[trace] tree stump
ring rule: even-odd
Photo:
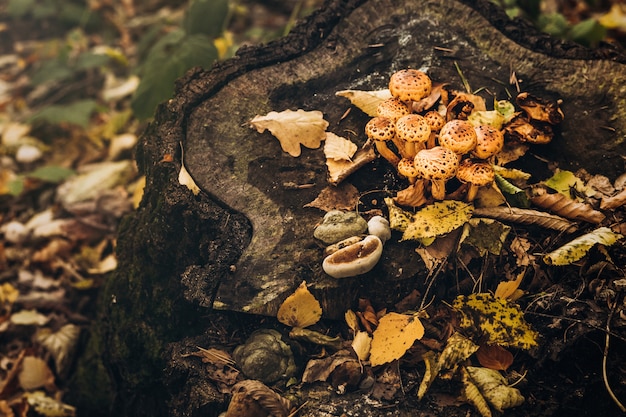
[[[361,297],[368,297],[380,305],[392,305],[423,283],[426,269],[411,245],[392,239],[375,270],[361,277],[336,280],[326,276],[321,269],[321,249],[311,234],[324,213],[314,208],[305,208],[327,184],[323,149],[305,149],[297,159],[285,154],[270,133],[259,134],[247,125],[255,115],[288,109],[321,110],[330,124],[328,129],[363,144],[366,116],[356,109],[345,115],[350,103],[334,94],[341,89],[384,89],[392,72],[405,68],[425,68],[432,79],[462,86],[455,62],[473,88],[485,87],[499,99],[514,91],[508,80],[514,72],[524,90],[549,99],[562,99],[565,119],[552,143],[532,151],[569,169],[581,168],[613,178],[624,170],[624,140],[626,136],[626,58],[608,47],[593,51],[540,34],[521,21],[511,21],[489,2],[386,0],[350,1],[331,1],[286,37],[268,45],[241,49],[235,57],[207,71],[194,69],[178,82],[175,98],[162,105],[141,140],[136,159],[147,180],[142,206],[121,226],[118,249],[119,267],[103,290],[101,314],[77,381],[88,385],[82,390],[100,393],[107,383],[115,382],[115,397],[82,399],[83,406],[101,414],[110,400],[116,415],[217,415],[226,399],[181,355],[197,345],[228,344],[228,336],[220,333],[221,326],[246,319],[218,311],[240,312],[262,316],[274,316],[281,302],[305,279],[321,303],[326,318],[339,319]],[[348,179],[363,195],[362,208],[379,208],[387,185],[395,180],[384,160],[371,163]],[[362,416],[413,415],[407,405],[377,408],[360,403],[358,394],[335,400]],[[330,395],[323,388],[300,415],[324,415],[319,406]],[[202,192],[196,196],[177,180],[183,163]],[[100,354],[110,373],[104,373],[97,360]]]

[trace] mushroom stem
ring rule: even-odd
[[[412,142],[406,141],[404,149],[405,149],[405,153],[407,158],[413,159],[419,150],[425,149],[424,143]]]
[[[445,197],[445,180],[432,180],[431,183],[431,191],[432,197],[436,200],[443,200]]]
[[[477,194],[479,187],[478,185],[472,184],[470,183],[467,191],[466,198],[466,202],[472,202],[475,198]]]
[[[394,152],[389,149],[384,141],[380,141],[376,140],[375,143],[376,148],[380,155],[386,159],[390,163],[395,167],[401,159]]]
[[[426,148],[428,149],[432,148],[437,145],[436,144],[437,133],[435,132],[431,132],[431,133],[428,140],[426,144]]]
[[[407,155],[405,143],[403,140],[396,136],[392,137],[392,141],[398,150],[400,154],[401,158],[409,158],[408,153]]]

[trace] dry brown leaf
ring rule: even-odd
[[[224,417],[239,417],[243,416],[250,417],[272,416],[277,417],[289,417],[292,406],[290,401],[282,397],[270,388],[259,381],[253,380],[245,380],[236,384],[233,388],[233,396]]]
[[[398,191],[396,197],[393,199],[395,203],[401,206],[410,207],[419,207],[424,205],[429,201],[425,198],[424,191],[424,182],[421,180],[417,180],[415,183],[402,190]]]
[[[577,230],[577,226],[573,223],[561,217],[540,211],[527,209],[522,209],[514,207],[488,207],[486,208],[476,208],[473,213],[475,217],[484,217],[491,218],[506,222],[511,222],[538,226],[564,232],[571,233]]]
[[[480,346],[476,353],[476,357],[481,365],[486,368],[502,371],[506,371],[511,365],[514,359],[513,354],[504,348],[498,345],[491,345],[485,344]]]
[[[590,222],[588,223],[599,224],[605,219],[605,215],[601,212],[593,209],[589,204],[577,202],[560,193],[550,194],[544,189],[539,187],[534,190],[533,195],[530,199],[532,203],[555,214],[569,219]]]
[[[249,122],[259,133],[263,133],[267,129],[279,140],[282,149],[294,157],[300,156],[301,152],[301,145],[313,149],[318,148],[326,135],[325,131],[328,126],[328,122],[324,120],[322,112],[318,111],[305,111],[299,108],[297,111],[287,110],[280,112],[273,111],[264,116],[256,116]]]
[[[379,104],[385,100],[392,97],[391,93],[387,88],[382,90],[371,91],[353,90],[344,90],[336,92],[335,95],[349,99],[351,103],[360,109],[369,116],[374,117],[377,115],[376,111]]]
[[[55,377],[45,361],[37,357],[31,356],[25,356],[22,362],[20,371],[17,376],[22,389],[29,391],[44,387],[52,392],[55,388],[54,381]]]
[[[333,185],[339,184],[349,176],[365,165],[375,160],[377,156],[373,146],[370,142],[365,142],[367,143],[354,154],[351,161],[336,161],[331,159],[327,159],[326,163],[329,175],[329,183]]]
[[[442,94],[442,90],[448,83],[438,83],[434,82],[432,86],[430,95],[416,102],[412,102],[412,109],[414,113],[420,113],[430,109],[434,106],[436,102],[440,99]]]
[[[626,188],[619,193],[611,197],[606,197],[601,200],[600,208],[604,210],[609,210],[617,208],[623,206],[626,202]]]
[[[515,254],[516,258],[516,266],[528,266],[533,263],[536,258],[537,257],[529,253],[531,246],[529,240],[515,235],[509,247],[511,251]]]
[[[316,323],[321,318],[322,312],[320,304],[309,291],[306,285],[306,281],[303,281],[293,294],[288,297],[281,305],[277,314],[277,319],[282,323],[289,326],[294,327],[304,328]]]
[[[319,381],[327,381],[333,371],[342,364],[348,361],[357,361],[347,350],[341,350],[331,356],[320,359],[311,359],[307,364],[303,373],[302,381],[306,383],[311,383]]]
[[[357,188],[349,183],[344,183],[334,187],[325,187],[315,199],[303,207],[313,207],[327,212],[333,210],[345,210],[350,211],[354,210],[358,203],[360,194]]]
[[[520,108],[522,108],[531,119],[552,124],[558,124],[562,122],[564,118],[564,114],[559,107],[560,103],[559,101],[549,101],[532,95],[526,92],[522,92],[516,97],[516,101]]]
[[[358,148],[356,144],[345,138],[339,136],[331,132],[326,132],[326,136],[324,148],[324,153],[327,159],[330,159],[336,161],[347,161],[351,162],[354,155]]]
[[[391,312],[382,317],[379,321],[378,326],[374,332],[370,353],[370,361],[372,366],[377,366],[398,359],[404,355],[414,342],[422,337],[424,333],[424,328],[418,317]]]

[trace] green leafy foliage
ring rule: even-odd
[[[33,115],[30,119],[30,123],[45,122],[56,124],[63,123],[71,123],[86,128],[89,124],[91,114],[96,110],[97,104],[95,100],[86,99],[88,100],[80,100],[67,105],[52,105],[47,107]]]
[[[229,13],[229,0],[194,0],[191,4],[185,16],[183,24],[184,31],[189,35],[201,34],[211,38],[219,37],[225,28]]]

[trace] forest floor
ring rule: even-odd
[[[149,70],[136,71],[146,60],[155,39],[176,32],[184,18],[187,1],[91,1],[87,10],[82,3],[68,0],[49,1],[46,8],[32,2],[16,0],[0,5],[0,235],[0,415],[75,415],[76,409],[63,402],[67,382],[80,351],[80,334],[94,318],[99,288],[115,265],[116,230],[121,218],[139,205],[143,181],[133,162],[133,149],[147,122],[133,112],[143,103],[132,102],[142,77],[149,78]],[[626,350],[626,315],[624,273],[626,252],[612,247],[611,252],[596,249],[562,279],[547,288],[539,271],[534,277],[534,284],[543,291],[536,303],[551,303],[550,315],[536,315],[532,321],[544,338],[551,341],[544,351],[553,356],[524,360],[546,363],[542,374],[520,384],[522,388],[534,383],[538,388],[528,400],[537,408],[573,415],[613,415],[626,400],[626,364],[618,352]],[[318,0],[285,3],[280,1],[239,2],[223,22],[225,29],[214,36],[217,58],[226,59],[240,46],[265,42],[283,35],[294,22],[322,3]],[[544,8],[560,13],[548,28],[594,45],[600,39],[623,43],[626,14],[612,16],[616,29],[606,32],[589,29],[572,35],[570,28],[588,18],[608,15],[611,2],[601,2],[595,8],[561,2],[545,2]],[[624,208],[616,207],[610,224],[624,232]],[[615,194],[626,186],[624,178],[611,180],[606,195]],[[234,346],[244,341],[240,335],[227,343]],[[440,400],[456,403],[443,395]]]

